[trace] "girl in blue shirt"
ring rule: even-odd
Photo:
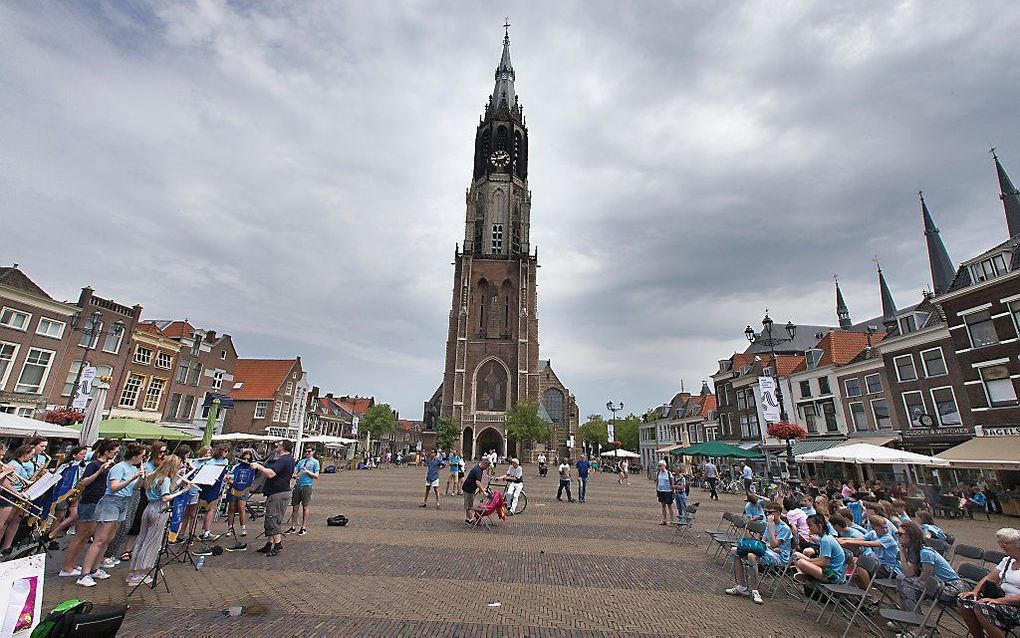
[[[837,541],[828,531],[828,522],[823,514],[815,514],[808,517],[807,523],[811,534],[820,537],[818,555],[813,558],[799,552],[794,554],[796,561],[795,566],[798,571],[797,580],[801,582],[805,580],[812,580],[825,583],[840,584],[844,582],[845,578],[846,560],[844,551]]]
[[[945,541],[947,540],[945,532],[940,527],[935,524],[935,521],[931,513],[925,510],[918,510],[915,515],[919,522],[922,530],[925,534],[925,538],[934,538]]]
[[[899,550],[899,544],[895,535],[888,532],[887,519],[876,514],[869,517],[872,528],[863,539],[846,538],[839,541],[842,546],[848,546],[869,547],[873,549],[880,561],[880,567],[876,575],[880,578],[894,577],[900,573]],[[884,531],[880,536],[878,530]]]
[[[127,579],[127,585],[134,586],[143,583],[151,583],[151,578],[144,574],[155,565],[156,558],[162,546],[163,533],[170,514],[168,505],[173,499],[187,491],[190,485],[186,483],[175,492],[171,491],[176,480],[181,466],[180,458],[171,454],[150,474],[146,476],[142,483],[148,502],[144,510],[139,536],[131,560],[131,571]]]
[[[791,528],[782,520],[782,507],[774,501],[762,501],[756,504],[763,508],[766,514],[766,528],[763,538],[765,549],[763,554],[747,553],[745,558],[748,564],[745,570],[744,561],[739,557],[734,558],[734,574],[736,586],[725,590],[728,595],[750,595],[754,603],[760,604],[764,602],[758,590],[758,570],[768,568],[781,569],[789,563],[791,555],[791,546],[793,535]],[[736,554],[736,547],[732,551]]]
[[[923,545],[924,534],[921,528],[913,521],[901,523],[898,529],[899,539],[899,558],[901,573],[897,578],[897,585],[903,610],[912,610],[926,589],[926,585],[933,577],[942,582],[943,588],[939,598],[946,600],[953,600],[964,591],[964,586],[959,576],[944,557],[931,548]]]
[[[254,461],[254,452],[250,449],[246,449],[241,454],[238,462],[227,477],[230,487],[228,494],[228,534],[234,537],[238,536],[234,527],[234,518],[236,513],[240,520],[240,537],[246,536],[246,504],[250,496],[253,483],[257,472],[251,465]]]
[[[25,480],[30,479],[34,471],[32,461],[35,454],[34,446],[23,445],[16,449],[12,459],[8,464],[3,474],[8,478],[3,479],[6,487],[15,491],[21,491],[25,484]],[[10,501],[3,499],[2,503],[4,507],[0,508],[0,515],[5,526],[2,532],[3,548],[0,552],[1,556],[11,555],[14,538],[24,514],[20,508],[10,505]]]

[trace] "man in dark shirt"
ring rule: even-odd
[[[483,456],[482,460],[470,470],[464,480],[462,488],[464,499],[464,505],[466,514],[465,523],[474,524],[473,514],[472,513],[475,495],[482,490],[481,480],[485,471],[489,465],[489,461]]]
[[[586,490],[590,467],[590,463],[585,455],[582,455],[576,464],[578,475],[578,503],[586,503]]]
[[[275,449],[276,459],[265,464],[253,463],[252,467],[266,477],[262,493],[266,496],[266,509],[264,525],[267,542],[265,546],[257,551],[268,556],[278,556],[282,548],[282,526],[291,490],[290,484],[294,469],[293,442],[286,440],[278,442]]]

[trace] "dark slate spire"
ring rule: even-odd
[[[930,268],[934,294],[941,294],[947,292],[955,276],[956,270],[942,241],[939,232],[928,210],[923,196],[923,192],[919,192]]]
[[[710,394],[711,394],[711,390],[708,385],[706,380],[703,380],[703,384],[700,393],[701,396],[706,396]]]
[[[1001,164],[995,152],[996,148],[991,149],[995,164],[1000,188],[1000,198],[1003,202],[1004,209],[1006,217],[1009,236],[1012,237],[1020,233],[1020,192],[1012,183]]]
[[[850,317],[850,313],[843,296],[838,281],[838,277],[834,275],[836,294],[836,313],[840,327],[845,330],[850,328],[852,324]]]
[[[508,107],[513,108],[516,99],[514,89],[515,74],[512,66],[509,47],[510,41],[508,33],[509,21],[504,24],[505,32],[501,60],[495,72],[495,86],[491,97],[493,108],[498,108],[504,99]]]
[[[881,268],[879,263],[877,266],[882,309],[883,324],[888,328],[892,327],[896,325],[896,316],[897,309]]]

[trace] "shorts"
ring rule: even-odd
[[[464,499],[464,508],[466,512],[473,509],[475,494],[474,492],[465,491],[463,495]]]
[[[759,557],[759,565],[765,568],[775,568],[780,569],[785,566],[785,564],[781,556],[776,552],[771,549],[766,549],[765,554]]]
[[[266,499],[264,524],[265,534],[269,536],[282,534],[282,523],[287,507],[287,492],[279,492],[271,495]]]
[[[439,484],[439,480],[437,477],[437,479],[430,481],[426,479],[425,483],[427,487],[436,488],[438,488]]]
[[[827,583],[834,584],[840,584],[844,582],[844,574],[837,572],[829,566],[827,565],[822,567],[823,575],[825,578]]]
[[[95,513],[95,520],[100,523],[109,522],[121,522],[126,520],[131,498],[132,497],[109,495],[104,495],[97,505]]]
[[[77,510],[78,514],[78,520],[83,523],[90,522],[94,522],[96,519],[96,513],[97,503],[87,503],[79,502]]]
[[[671,505],[674,501],[674,493],[670,491],[657,491],[657,497],[659,502],[664,505]]]
[[[237,499],[246,502],[250,497],[252,493],[236,490],[231,488],[228,493],[228,502]]]
[[[312,486],[308,485],[309,486],[294,486],[292,494],[291,505],[294,506],[301,505],[305,507],[309,507],[312,496]]]

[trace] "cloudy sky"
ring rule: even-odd
[[[1018,3],[901,2],[809,3],[242,1],[59,2],[16,0],[0,4],[0,216],[3,261],[16,262],[55,298],[74,298],[83,284],[126,304],[141,303],[148,318],[180,318],[233,335],[241,357],[302,357],[313,383],[333,392],[372,394],[414,419],[441,380],[452,280],[451,255],[463,236],[464,192],[471,175],[473,134],[499,59],[504,14],[510,14],[515,83],[530,126],[533,241],[539,247],[541,351],[576,394],[584,416],[613,399],[637,410],[660,404],[684,384],[695,391],[727,354],[746,345],[741,331],[768,307],[779,322],[833,323],[832,274],[838,273],[855,321],[880,312],[873,258],[878,255],[900,305],[916,300],[929,281],[916,192],[922,189],[953,258],[960,261],[1006,238],[989,146],[996,145],[1005,167],[1020,179]]]

